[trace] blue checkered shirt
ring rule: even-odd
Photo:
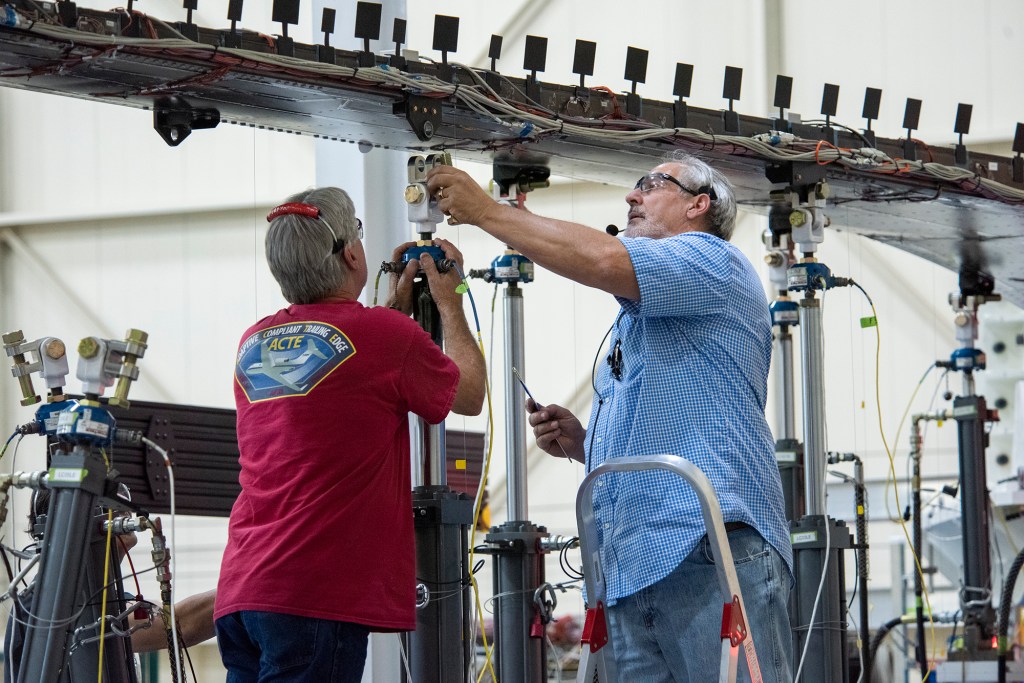
[[[774,455],[774,442],[764,415],[771,350],[771,322],[763,288],[750,262],[734,245],[704,232],[688,232],[665,239],[628,238],[622,239],[632,261],[641,295],[639,303],[620,298],[621,311],[613,329],[609,349],[620,343],[622,363],[621,379],[614,378],[609,363],[601,361],[587,439],[587,471],[612,457],[663,454],[680,455],[697,465],[714,485],[725,520],[749,523],[778,551],[792,570],[792,555],[779,472]],[[696,495],[678,474],[663,472],[608,473],[597,486],[593,498],[609,605],[663,579],[683,561],[706,532]]]

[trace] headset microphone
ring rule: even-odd
[[[609,224],[605,229],[608,234],[614,236],[618,234],[623,231],[613,224]]]

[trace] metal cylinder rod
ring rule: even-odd
[[[416,423],[413,429],[412,450],[413,486],[446,486],[447,476],[445,456],[445,439],[444,422],[437,425],[430,425],[420,418],[416,418]],[[443,346],[443,330],[439,313],[430,293],[425,279],[414,281],[413,296],[413,316],[416,321],[431,337],[438,346]]]
[[[823,488],[826,471],[824,432],[825,416],[824,402],[822,324],[820,300],[813,298],[813,291],[799,302],[799,312],[801,336],[801,360],[802,366],[804,456],[806,515],[827,515]]]
[[[977,625],[979,642],[989,640],[995,631],[995,615],[991,603],[991,571],[989,519],[990,508],[987,487],[985,452],[987,407],[984,398],[972,395],[954,398],[953,413],[958,425],[962,540],[964,563],[963,585],[961,589],[961,607],[963,611],[965,630]]]
[[[514,283],[509,283],[504,290],[505,408],[507,471],[508,521],[524,521],[528,519],[526,451],[526,423],[524,409],[524,391],[513,374],[513,367],[523,374],[525,357],[524,344],[523,301],[522,289]]]
[[[975,396],[975,384],[973,374],[972,372],[963,372],[963,389],[962,396]]]
[[[781,376],[781,407],[779,413],[780,418],[776,438],[791,440],[796,438],[795,427],[794,393],[793,338],[788,325],[781,325],[778,337],[779,347],[779,372]]]
[[[494,635],[497,680],[527,683],[543,683],[548,680],[546,671],[547,649],[545,639],[530,631],[537,622],[544,623],[536,597],[539,587],[545,583],[543,540],[548,537],[546,530],[529,522],[508,522],[494,529],[487,535],[494,557]]]
[[[861,657],[866,666],[870,666],[869,589],[868,591],[869,575],[867,523],[867,502],[863,463],[858,457],[854,462],[856,521],[857,542],[859,546],[857,554],[857,566],[858,584],[860,588],[858,595],[860,618],[859,629],[861,644]]]
[[[921,517],[922,509],[921,486],[921,453],[922,439],[920,421],[924,416],[914,416],[912,421],[911,438],[912,482],[912,501],[913,519],[912,536],[913,550],[919,564],[923,564],[922,556],[923,550],[923,529]],[[923,602],[923,580],[920,571],[914,571],[914,582],[916,631],[916,658],[922,678],[928,675],[928,658],[925,641],[924,607]]]

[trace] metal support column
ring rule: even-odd
[[[48,471],[12,474],[4,486],[29,487],[49,493],[30,605],[23,615],[23,637],[16,681],[54,683],[59,680],[96,680],[100,683],[136,683],[134,660],[129,638],[114,637],[105,622],[109,616],[121,614],[125,607],[116,551],[109,554],[103,520],[107,507],[122,508],[112,493],[116,488],[116,473],[101,453],[112,446],[117,430],[114,418],[99,399],[105,387],[118,383],[108,404],[127,408],[129,386],[138,377],[137,361],[144,355],[148,334],[131,328],[123,341],[88,337],[80,342],[77,377],[82,380],[84,397],[80,402],[67,400],[62,389],[69,370],[63,341],[53,337],[27,342],[21,330],[3,335],[4,349],[13,360],[12,374],[20,380],[24,406],[41,401],[32,388],[31,373],[40,372],[49,387],[47,403],[37,411],[35,421],[19,427],[20,434],[34,433],[55,437],[60,444],[48,459]],[[101,631],[108,637],[103,669],[99,669],[99,643]],[[106,581],[113,579],[105,601],[98,600]],[[17,601],[16,585],[10,591]],[[37,357],[30,363],[26,353]]]
[[[504,307],[505,389],[508,521],[491,529],[485,538],[494,557],[495,637],[497,676],[499,681],[521,681],[525,683],[542,683],[547,680],[545,628],[535,594],[545,579],[543,541],[548,535],[546,529],[529,522],[527,492],[525,394],[512,369],[522,373],[525,369],[523,295],[516,281],[509,281],[504,289]],[[532,281],[532,263],[516,253],[514,278],[520,279],[520,265],[529,264],[529,277],[525,282]]]
[[[447,485],[444,423],[431,425],[416,417],[413,429],[413,510],[416,551],[417,603],[415,631],[402,638],[408,652],[410,668],[414,683],[457,683],[467,680],[473,644],[470,638],[470,610],[471,602],[468,561],[468,531],[473,521],[473,501],[464,494],[452,491]],[[425,157],[414,155],[408,161],[408,185],[404,193],[410,222],[416,225],[419,241],[404,254],[401,264],[384,264],[384,270],[400,271],[408,261],[429,254],[442,272],[455,265],[446,261],[442,250],[431,243],[436,226],[444,218],[427,189],[425,182],[427,172],[439,164],[451,164],[447,154],[432,154]],[[439,346],[443,346],[443,332],[440,315],[432,298],[425,277],[420,273],[413,285],[413,317]],[[401,680],[410,683],[403,671]]]
[[[787,270],[795,263],[792,238],[792,227],[789,222],[790,209],[786,193],[775,192],[769,214],[769,227],[762,237],[767,250],[764,257],[772,286],[776,289],[776,298],[769,306],[774,332],[775,344],[773,366],[775,374],[776,402],[775,452],[783,489],[786,519],[792,522],[804,515],[805,509],[805,487],[803,447],[797,437],[795,421],[793,341],[792,327],[799,324],[799,308],[797,303],[789,298]]]
[[[812,165],[782,164],[767,167],[767,175],[774,183],[785,183],[786,189],[777,193],[779,199],[788,198],[787,220],[792,229],[791,238],[802,258],[787,270],[788,290],[799,296],[798,309],[801,340],[804,462],[806,514],[791,525],[796,585],[791,597],[790,612],[796,653],[802,682],[848,683],[849,675],[847,668],[846,606],[843,551],[852,547],[852,536],[844,523],[828,518],[825,489],[826,463],[824,382],[824,358],[821,297],[827,289],[852,284],[850,280],[833,276],[829,269],[814,257],[828,220],[823,211],[829,190],[822,171]]]
[[[842,552],[852,546],[852,537],[844,522],[828,518],[825,493],[826,460],[824,435],[825,419],[821,304],[809,288],[799,303],[803,381],[805,492],[808,513],[790,526],[797,583],[791,599],[791,622],[794,626],[796,657],[803,659],[802,681],[848,682],[846,629],[845,566]]]
[[[525,394],[519,378],[525,370],[523,292],[519,284],[533,281],[533,262],[510,248],[493,261],[489,269],[471,271],[470,275],[498,284],[505,283],[503,302],[504,311],[505,393],[508,521],[491,528],[485,539],[487,550],[494,558],[493,569],[495,602],[494,634],[496,675],[499,681],[520,681],[524,683],[542,683],[547,680],[546,661],[547,648],[544,631],[549,615],[542,608],[538,590],[545,582],[544,559],[548,534],[546,529],[529,521],[527,488]]]
[[[955,315],[956,337],[961,346],[951,354],[949,361],[938,361],[938,366],[963,373],[963,394],[954,399],[952,415],[957,422],[960,477],[961,525],[964,575],[960,590],[960,603],[964,623],[963,640],[949,649],[948,660],[960,662],[998,659],[998,649],[993,643],[996,632],[996,617],[992,602],[992,588],[989,521],[990,507],[987,485],[985,451],[987,444],[986,423],[998,420],[994,411],[989,411],[984,398],[976,395],[973,373],[986,368],[986,355],[974,346],[978,329],[977,310],[984,302],[1001,300],[1000,295],[994,293],[994,280],[967,262],[962,267],[959,279],[960,292],[951,294],[949,300]]]
[[[990,510],[986,478],[985,450],[987,442],[985,427],[988,415],[985,399],[979,396],[966,395],[954,398],[953,413],[957,423],[959,453],[962,544],[964,561],[963,566],[964,574],[960,597],[964,620],[964,650],[977,656],[983,652],[994,657],[995,653],[992,643],[996,625],[992,599],[989,516]]]

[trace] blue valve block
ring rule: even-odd
[[[978,349],[972,348],[961,348],[956,350],[951,354],[950,363],[955,370],[964,371],[982,370],[986,368],[986,356],[984,352]]]
[[[402,262],[407,263],[413,260],[419,260],[422,254],[429,254],[436,263],[447,259],[442,248],[429,241],[418,241],[415,245],[408,248],[402,255]]]
[[[492,260],[491,268],[494,283],[506,283],[517,282],[528,283],[534,281],[534,263],[520,253],[506,253]]]
[[[57,432],[60,413],[64,411],[78,406],[78,402],[74,400],[65,400],[53,403],[46,403],[37,410],[35,414],[35,421],[39,427],[39,434],[49,436],[56,436]]]
[[[830,270],[825,264],[819,262],[797,263],[787,270],[788,287],[790,291],[819,290],[826,290],[836,285],[835,279]]]
[[[773,326],[784,325],[795,325],[799,324],[799,306],[795,301],[783,300],[772,301],[769,307]]]
[[[58,440],[76,443],[86,443],[102,447],[108,447],[112,444],[116,428],[116,420],[110,412],[98,404],[89,405],[84,401],[60,413],[56,432]]]

